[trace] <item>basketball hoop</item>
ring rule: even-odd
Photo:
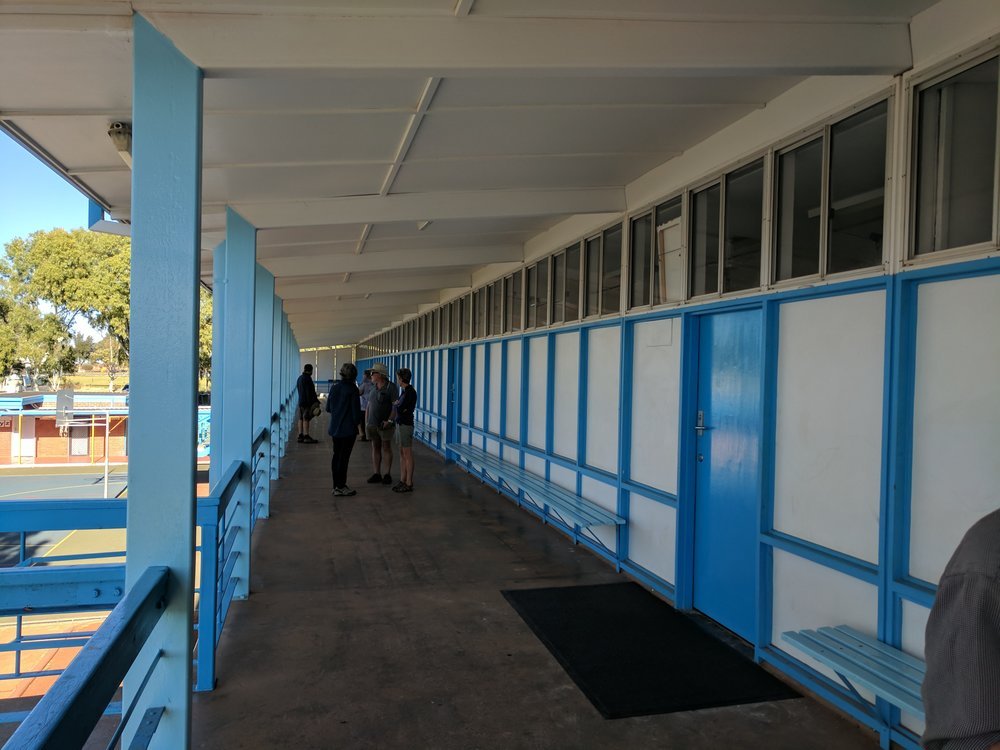
[[[56,425],[60,430],[60,434],[65,434],[63,431],[68,429],[72,425],[73,415],[74,393],[72,388],[60,389],[56,394]]]

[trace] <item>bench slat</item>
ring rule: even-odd
[[[874,639],[846,625],[842,625],[834,628],[834,629],[859,641],[866,643],[883,654],[896,660],[917,671],[922,675],[926,673],[926,664],[918,658],[905,653],[876,639]]]
[[[913,666],[907,661],[900,658],[907,655],[900,651],[869,637],[859,633],[846,631],[841,627],[821,627],[818,632],[842,644],[847,648],[877,662],[890,672],[895,673],[917,684],[917,695],[925,674],[925,668],[922,664],[918,667]]]
[[[846,659],[835,647],[836,642],[814,631],[807,630],[798,632],[790,631],[782,634],[783,638],[822,663],[906,711],[920,717],[924,715],[923,706],[921,700],[887,680],[879,673],[873,672],[854,661]]]
[[[503,459],[471,446],[463,444],[451,444],[447,447],[471,465],[489,473],[494,474],[505,482],[520,489],[535,505],[546,505],[569,516],[573,517],[573,521],[583,528],[600,525],[616,525],[624,523],[624,519],[580,497],[571,491],[549,482],[543,478]]]
[[[816,641],[835,651],[848,663],[854,664],[879,676],[916,699],[920,699],[921,674],[915,677],[898,670],[898,662],[873,657],[877,652],[842,634],[837,633],[831,628],[824,628],[817,631],[806,631],[807,635],[813,636]]]

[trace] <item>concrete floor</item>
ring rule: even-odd
[[[272,517],[258,525],[253,548],[252,596],[234,604],[220,645],[217,690],[194,696],[194,748],[410,748],[676,748],[686,750],[733,748],[872,750],[875,737],[808,698],[611,721],[604,720],[500,594],[501,589],[625,581],[603,562],[426,449],[417,446],[416,491],[401,495],[364,482],[371,472],[367,443],[356,444],[349,481],[359,492],[354,498],[336,498],[330,495],[329,444],[291,445],[272,499]]]

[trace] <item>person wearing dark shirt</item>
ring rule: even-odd
[[[331,470],[333,482],[332,494],[336,496],[352,496],[358,494],[346,482],[349,461],[357,436],[358,427],[362,422],[359,391],[356,385],[357,369],[353,363],[347,362],[340,368],[340,380],[332,385],[327,399],[326,410],[330,415],[328,433],[333,441],[333,453],[331,461]]]
[[[297,442],[314,444],[320,442],[309,435],[309,424],[312,418],[312,409],[319,400],[312,377],[313,368],[312,364],[306,364],[302,373],[297,380],[298,404],[298,415],[299,431]]]
[[[412,374],[408,368],[402,368],[396,371],[396,377],[399,388],[399,396],[393,405],[392,418],[396,425],[396,439],[399,444],[400,454],[401,480],[392,489],[396,492],[413,492],[413,484],[414,462],[412,448],[414,425],[414,414],[417,401],[417,393],[411,384]]]
[[[926,717],[926,727],[921,743],[929,750],[1000,750],[1000,509],[983,517],[968,530],[944,570],[926,626],[925,643],[926,674],[921,687]]]

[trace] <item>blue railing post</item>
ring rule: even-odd
[[[217,619],[218,594],[217,590],[219,565],[218,556],[218,511],[219,497],[214,497],[198,499],[198,523],[201,533],[201,563],[199,579],[198,634],[198,644],[195,689],[200,692],[213,690],[215,686],[216,663]]]
[[[260,481],[263,489],[254,501],[253,515],[265,518],[269,516],[271,465],[271,445],[270,432],[273,428],[271,424],[272,402],[273,336],[274,276],[260,265],[255,264],[255,286],[254,343],[253,415],[252,422],[254,434],[261,428],[268,429],[268,435],[251,458],[251,465],[260,467],[264,474]],[[258,492],[255,486],[253,493]]]
[[[131,589],[150,566],[168,566],[170,600],[143,650],[147,660],[162,650],[163,659],[143,691],[143,705],[167,707],[157,738],[163,747],[189,749],[192,678],[195,494],[197,415],[197,363],[201,242],[201,194],[202,72],[141,15],[133,16],[133,129],[131,303],[129,494],[127,517],[127,586]],[[140,691],[142,676],[130,675],[124,682],[124,701],[127,706]],[[135,730],[129,729],[123,744],[127,747]]]
[[[254,337],[254,301],[256,278],[256,229],[234,210],[227,208],[226,217],[225,265],[224,360],[223,399],[234,406],[223,410],[222,435],[222,451],[223,467],[242,460],[249,468],[253,465],[250,449],[254,433],[253,415]],[[236,574],[235,599],[246,599],[249,595],[250,566],[250,543],[253,514],[252,481],[251,471],[242,474],[234,496],[235,507],[230,517],[235,528]]]

